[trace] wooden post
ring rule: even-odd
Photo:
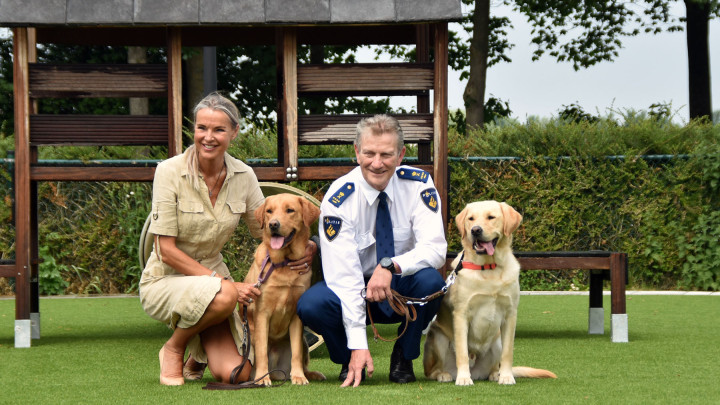
[[[286,27],[282,29],[281,45],[282,73],[282,81],[280,84],[282,88],[281,110],[279,115],[283,117],[283,127],[281,131],[284,145],[283,156],[277,156],[287,171],[286,180],[297,180],[298,152],[298,113],[297,78],[297,33],[295,28]]]
[[[183,116],[182,105],[182,69],[181,58],[182,54],[181,41],[181,32],[179,27],[172,27],[168,29],[167,37],[168,83],[168,151],[169,157],[182,153],[182,120]]]
[[[444,223],[447,225],[449,204],[448,195],[448,161],[447,156],[448,150],[448,90],[447,86],[448,78],[448,26],[446,22],[434,24],[435,39],[434,48],[434,68],[435,72],[434,89],[434,105],[433,109],[434,117],[434,179],[437,190],[442,202]]]
[[[612,253],[610,257],[611,285],[611,314],[626,314],[626,297],[627,257],[627,253]]]
[[[31,244],[31,208],[29,122],[30,107],[29,98],[28,35],[27,27],[14,28],[13,47],[14,64],[13,69],[14,78],[13,83],[14,89],[15,151],[15,194],[16,254],[15,264],[16,268],[16,310],[15,347],[30,347],[30,318]]]
[[[420,24],[416,26],[416,63],[430,63],[430,28],[429,24]],[[430,164],[432,159],[431,150],[431,146],[428,144],[418,145],[418,159],[419,163]],[[430,103],[429,94],[417,96],[417,112],[421,114],[430,112]]]

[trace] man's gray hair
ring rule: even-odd
[[[362,119],[356,126],[356,137],[354,143],[354,145],[360,149],[363,135],[368,130],[370,130],[369,135],[380,135],[386,133],[395,134],[397,137],[397,150],[399,154],[404,146],[404,136],[403,131],[397,119],[385,114],[380,114]]]

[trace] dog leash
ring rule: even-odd
[[[243,355],[243,360],[241,364],[233,369],[230,376],[230,383],[209,382],[203,389],[212,390],[233,390],[247,388],[259,388],[265,386],[256,383],[266,376],[276,371],[280,372],[285,376],[282,383],[275,386],[281,386],[287,379],[287,375],[285,371],[280,369],[272,370],[252,381],[238,382],[241,373],[248,360],[250,345],[250,333],[247,314],[247,306],[243,305],[242,327],[244,334],[242,343]],[[288,263],[288,259],[278,264],[270,262],[270,255],[268,253],[262,263],[258,280],[254,286],[258,289],[270,277],[276,267],[285,267]],[[264,271],[269,261],[271,265],[266,272]]]
[[[243,338],[241,346],[243,359],[240,365],[234,368],[230,375],[230,383],[210,382],[201,389],[208,390],[235,390],[249,388],[261,388],[266,386],[256,383],[273,372],[278,371],[282,373],[284,377],[281,383],[271,387],[278,387],[284,384],[287,379],[287,375],[285,371],[280,369],[272,370],[265,374],[251,381],[239,382],[240,374],[248,361],[250,348],[250,335],[249,324],[247,314],[247,306],[243,304],[242,317]]]
[[[373,320],[371,311],[366,307],[367,312],[373,332],[375,341],[380,340],[388,342],[396,341],[406,332],[409,322],[415,321],[417,317],[417,313],[414,305],[422,306],[432,301],[445,295],[450,287],[454,284],[458,272],[462,265],[462,260],[459,263],[447,279],[445,285],[437,292],[421,298],[416,298],[404,296],[400,294],[396,291],[391,289],[391,296],[387,298],[388,303],[395,313],[405,317],[405,323],[403,331],[398,334],[394,339],[388,339],[381,336],[378,331]],[[361,296],[366,300],[366,288],[361,289]]]

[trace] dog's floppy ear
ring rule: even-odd
[[[516,211],[513,207],[504,202],[500,202],[500,207],[503,214],[503,233],[507,236],[511,235],[519,226],[522,221],[522,215]]]
[[[320,209],[314,204],[307,199],[300,196],[302,207],[303,221],[308,228],[319,218],[320,213]]]
[[[260,226],[261,229],[264,229],[264,222],[265,214],[264,216],[265,210],[266,202],[263,202],[263,204],[257,208],[254,212],[255,217]]]
[[[455,218],[456,225],[459,230],[461,234],[461,239],[462,239],[466,236],[465,233],[464,221],[467,214],[467,205]]]

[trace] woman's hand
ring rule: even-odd
[[[234,282],[235,287],[238,293],[238,302],[243,305],[250,305],[256,299],[260,296],[261,292],[259,289],[252,284],[239,282]]]
[[[309,270],[310,266],[317,251],[317,245],[311,239],[306,246],[305,257],[302,258],[296,261],[290,262],[288,264],[291,270],[298,271],[305,271]]]

